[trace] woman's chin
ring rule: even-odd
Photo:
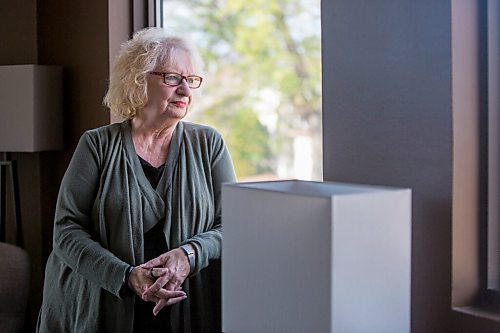
[[[167,108],[162,114],[163,117],[166,117],[171,119],[175,119],[182,120],[187,115],[188,111],[186,107],[182,108],[176,108],[178,107],[174,108]]]

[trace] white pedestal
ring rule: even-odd
[[[222,309],[223,331],[229,333],[287,332],[314,333],[330,332],[337,333],[399,333],[410,332],[411,209],[411,193],[409,189],[298,181],[280,181],[276,182],[245,183],[224,185],[222,193],[222,215],[224,235],[222,262]]]

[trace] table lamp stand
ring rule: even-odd
[[[0,242],[6,242],[6,195],[7,169],[9,171],[11,186],[10,186],[13,196],[16,230],[16,245],[22,248],[24,247],[24,241],[22,225],[20,202],[19,188],[17,164],[16,160],[12,160],[11,153],[5,152],[1,153],[0,168]]]

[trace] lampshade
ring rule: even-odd
[[[16,65],[0,66],[0,152],[33,152],[63,149],[62,96],[62,67],[35,65]]]

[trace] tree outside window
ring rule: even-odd
[[[322,180],[321,85],[320,0],[163,0],[163,26],[173,32],[188,37],[199,49],[205,64],[204,82],[188,120],[212,125],[222,133],[230,149],[239,180],[253,180],[290,178]]]

